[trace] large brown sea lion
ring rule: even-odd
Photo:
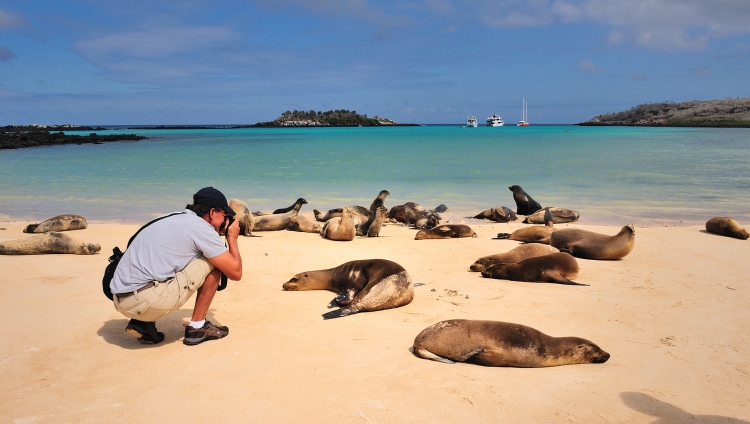
[[[547,245],[536,243],[530,243],[528,244],[523,244],[507,252],[483,257],[474,262],[470,267],[470,271],[480,272],[491,266],[496,264],[515,263],[529,258],[547,255],[560,252],[558,249]]]
[[[567,253],[560,252],[547,255],[529,258],[515,263],[505,264],[497,264],[489,266],[482,272],[482,276],[486,278],[502,279],[515,281],[528,282],[545,282],[569,285],[577,285],[586,286],[588,285],[575,282],[570,279],[577,278],[579,271],[579,267],[574,257]]]
[[[407,226],[412,226],[423,229],[431,229],[440,224],[440,215],[436,212],[427,209],[413,202],[408,202],[404,204],[404,213]]]
[[[486,219],[502,223],[506,223],[508,222],[517,220],[516,214],[510,209],[504,206],[499,206],[495,208],[488,209],[472,217],[472,218],[477,219]]]
[[[235,213],[234,219],[240,222],[241,226],[241,234],[246,236],[250,236],[252,232],[254,226],[255,216],[250,212],[248,207],[244,201],[237,199],[232,199],[227,202],[229,206]]]
[[[65,234],[54,232],[47,232],[47,233],[19,239],[6,241],[0,243],[0,255],[25,255],[48,254],[65,254],[90,255],[99,252],[101,248],[99,244],[81,242]]]
[[[405,205],[396,205],[391,208],[388,213],[388,218],[392,221],[403,223],[406,224]]]
[[[298,198],[295,202],[295,203],[288,207],[284,208],[277,209],[272,212],[272,214],[281,214],[286,213],[294,209],[298,210],[299,211],[302,205],[309,203],[303,198]]]
[[[293,209],[285,214],[274,214],[258,216],[254,216],[254,222],[253,231],[277,231],[284,230],[289,227],[293,219],[297,217],[300,209]]]
[[[730,237],[746,240],[750,237],[750,233],[731,217],[716,217],[706,221],[706,230],[709,232]]]
[[[552,217],[552,221],[554,224],[574,222],[578,220],[580,216],[579,212],[572,210],[563,208],[549,207],[549,210]],[[528,216],[524,219],[523,223],[534,224],[543,224],[545,221],[545,210],[539,210]]]
[[[283,289],[289,291],[304,290],[327,290],[339,294],[329,303],[328,308],[340,307],[340,309],[324,314],[324,319],[328,319],[347,316],[359,312],[369,312],[398,307],[408,304],[413,300],[414,292],[412,281],[405,269],[400,265],[392,261],[380,259],[350,261],[331,269],[304,272],[297,274],[283,285]]]
[[[24,233],[44,233],[52,231],[56,232],[83,229],[87,229],[87,221],[83,216],[72,214],[62,214],[36,224],[28,224],[23,230]]]
[[[574,256],[587,259],[610,260],[620,259],[628,255],[633,249],[635,242],[635,232],[633,224],[630,224],[623,227],[618,234],[611,236],[580,229],[571,228],[561,229],[553,233],[550,237],[550,244],[563,252],[568,252]]]
[[[356,232],[356,236],[378,237],[382,226],[386,218],[388,210],[383,206],[381,206],[376,209],[370,211],[370,216],[366,222],[355,225]]]
[[[420,358],[429,359],[445,363],[466,362],[487,366],[524,367],[546,367],[563,365],[593,363],[604,363],[610,358],[609,354],[590,341],[576,337],[553,337],[527,326],[505,322],[472,320],[449,320],[436,323],[422,331],[415,339],[413,347],[414,354]]]
[[[387,196],[390,195],[390,192],[386,190],[382,190],[378,195],[373,201],[370,206],[369,210],[371,211],[375,211],[376,210],[380,207],[385,207],[384,203]]]
[[[350,241],[354,239],[356,234],[355,224],[352,217],[352,210],[348,207],[343,207],[342,217],[334,217],[325,222],[320,231],[321,236],[327,239],[335,241]]]
[[[547,208],[545,211],[545,226],[533,226],[519,229],[511,233],[497,233],[497,239],[506,239],[530,243],[538,243],[549,244],[551,234],[557,230],[553,225],[551,215]]]
[[[316,209],[312,210],[317,221],[325,222],[333,218],[342,216],[343,208],[335,208],[323,213]],[[359,214],[365,216],[365,220],[369,215],[369,209],[362,206],[358,206],[348,206],[353,213]]]
[[[445,224],[429,229],[423,229],[417,232],[414,240],[437,239],[460,238],[469,237],[476,238],[477,236],[473,229],[467,225],[457,224]]]
[[[320,233],[323,223],[317,221],[313,219],[306,215],[298,215],[292,219],[286,230],[312,233]]]
[[[517,206],[517,214],[524,215],[529,215],[543,208],[542,206],[527,194],[521,187],[517,185],[509,186],[509,190],[513,192],[513,196]]]

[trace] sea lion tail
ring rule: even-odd
[[[587,284],[578,283],[568,279],[564,278],[563,279],[556,281],[555,282],[559,284],[569,285],[584,286],[591,286]]]
[[[511,233],[498,233],[496,239],[506,239],[510,237]]]
[[[39,226],[38,222],[37,224],[30,224],[23,229],[23,232],[26,233],[33,233],[35,229]]]
[[[328,312],[322,315],[323,319],[326,320],[344,317],[348,316],[352,314],[351,310],[344,308],[340,309],[338,309],[334,311]]]

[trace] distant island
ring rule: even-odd
[[[340,110],[330,110],[326,112],[317,111],[300,111],[296,110],[292,111],[287,110],[278,118],[273,121],[256,123],[253,127],[344,127],[370,126],[417,126],[420,124],[400,124],[390,119],[376,116],[372,118],[368,118],[366,114],[362,115],[356,113],[356,111]]]
[[[55,130],[64,129],[68,131],[83,130],[87,131],[92,130],[105,130],[105,128],[96,128],[67,125],[58,125],[44,126],[40,125],[22,126],[10,126],[0,127],[0,149],[13,149],[53,145],[74,144],[101,144],[107,142],[127,140],[139,140],[148,138],[135,134],[120,134],[98,135],[92,132],[88,135],[66,135],[62,131],[56,132],[50,132],[50,130]]]
[[[603,114],[595,117],[588,121],[576,124],[582,126],[627,126],[678,127],[729,127],[746,128],[750,127],[750,98],[728,98],[724,100],[692,101],[679,103],[671,102],[642,104],[623,112]]]

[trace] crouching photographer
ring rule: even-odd
[[[235,212],[230,208],[224,195],[212,187],[207,187],[198,191],[193,197],[193,203],[186,206],[185,210],[160,217],[145,226],[136,235],[120,260],[110,284],[115,309],[131,319],[124,330],[142,343],[155,344],[164,340],[164,334],[156,330],[155,321],[169,315],[181,307],[193,294],[197,292],[191,320],[185,329],[183,344],[194,345],[207,341],[220,339],[228,335],[228,327],[215,325],[205,318],[223,275],[236,282],[242,278],[242,263],[237,242],[241,224],[233,220]],[[220,235],[226,235],[226,247]]]

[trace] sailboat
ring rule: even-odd
[[[516,125],[520,127],[524,126],[528,126],[530,125],[528,121],[527,120],[527,104],[523,98],[522,107],[522,119]]]

